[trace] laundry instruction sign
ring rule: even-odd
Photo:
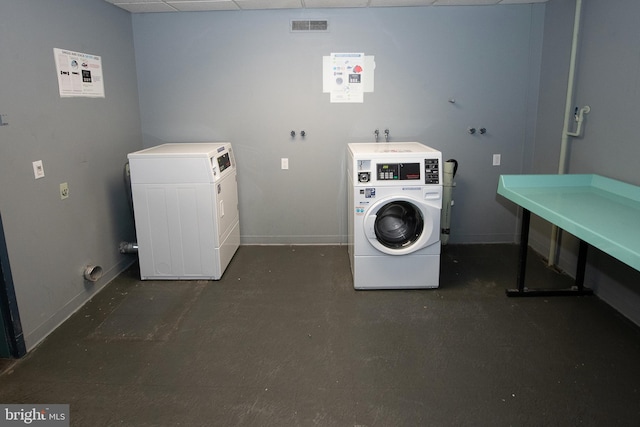
[[[28,404],[0,404],[0,426],[20,426],[61,427],[69,427],[70,423],[70,409],[68,404],[40,404],[36,405]]]
[[[103,73],[101,57],[96,55],[55,48],[54,53],[60,97],[80,97],[105,98],[103,79]]]
[[[373,56],[367,56],[363,53],[333,53],[329,56],[323,57],[323,91],[330,93],[330,102],[335,103],[360,103],[364,102],[364,92],[373,92],[373,87],[375,63]]]

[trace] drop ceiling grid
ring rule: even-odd
[[[548,0],[196,0],[104,0],[132,13],[150,13],[159,12],[247,10],[282,9],[297,9],[306,8],[310,9],[321,8],[387,7],[410,6],[441,6],[446,5],[455,6],[509,4],[542,3]]]

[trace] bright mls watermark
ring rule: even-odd
[[[68,404],[36,404],[38,405],[27,404],[23,405],[19,404],[0,404],[0,427],[11,426],[31,426],[46,427],[50,426],[57,427],[69,427],[70,423],[70,412]]]

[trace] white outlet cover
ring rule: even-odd
[[[40,160],[32,162],[34,174],[34,178],[37,179],[43,178],[45,176],[44,171],[43,164],[42,160]]]
[[[61,200],[63,200],[69,197],[69,192],[68,183],[64,182],[66,183],[61,183],[59,187],[60,187],[60,194]]]

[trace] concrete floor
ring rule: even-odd
[[[174,282],[140,281],[135,266],[120,276],[25,358],[6,367],[0,378],[0,403],[69,403],[72,426],[310,426],[640,426],[640,330],[596,297],[507,298],[503,290],[514,285],[518,247],[511,245],[468,245],[443,247],[441,285],[437,290],[389,291],[353,291],[346,246],[241,247],[221,281]],[[529,256],[528,286],[571,286],[571,279],[548,270],[537,256]]]

